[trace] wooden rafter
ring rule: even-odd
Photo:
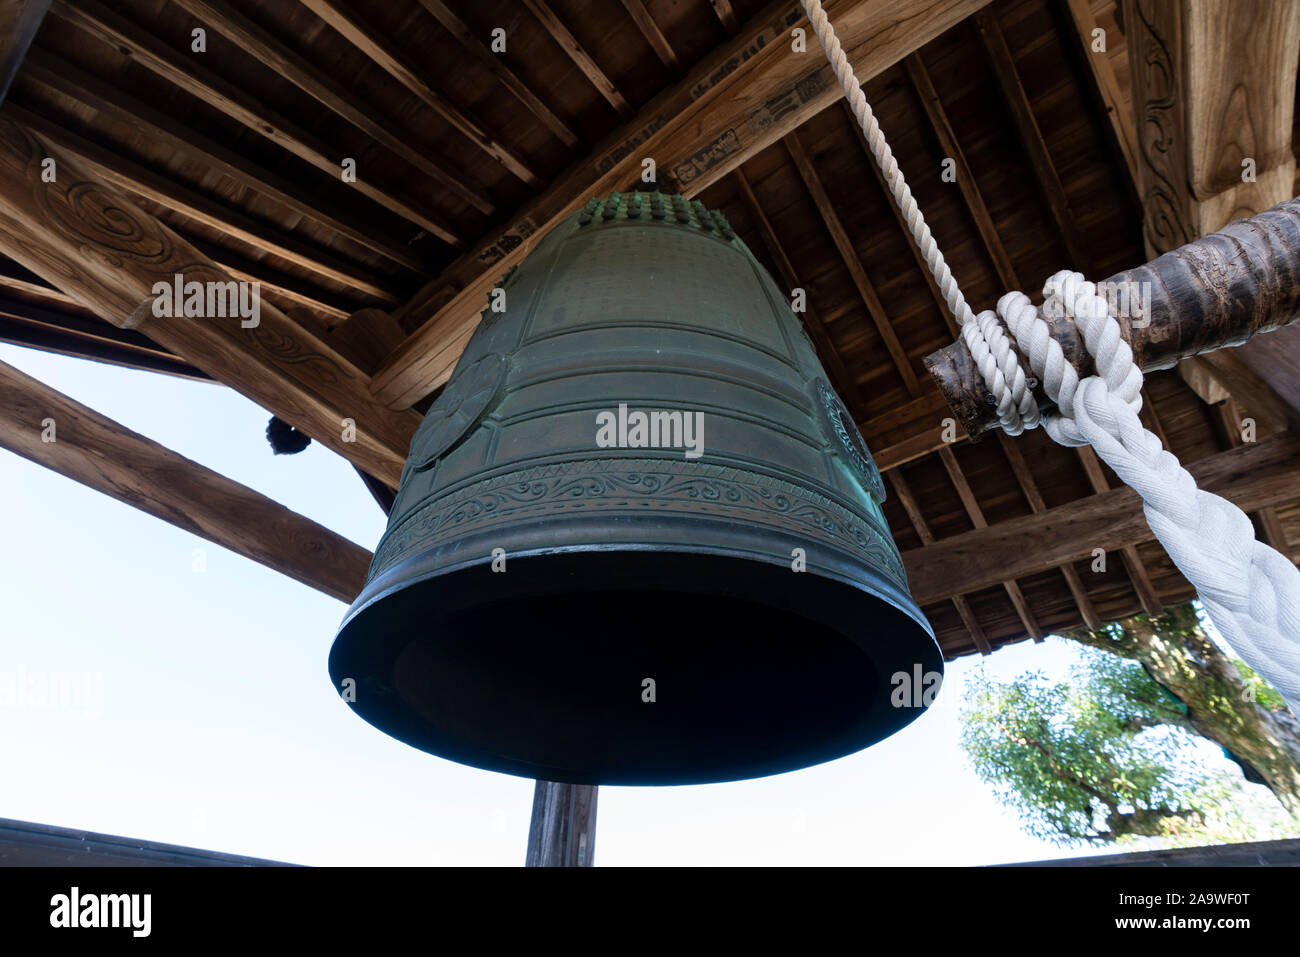
[[[503,61],[499,55],[492,52],[478,37],[470,27],[441,0],[419,0],[420,4],[449,32],[460,42],[462,46],[477,62],[488,70],[523,104],[568,147],[575,148],[580,144],[579,138]]]
[[[1068,200],[1033,112],[1032,106],[1017,73],[1014,61],[992,8],[984,8],[975,15],[975,22],[1020,139],[1026,151],[1036,179],[1048,205],[1072,268],[1091,276],[1094,272],[1079,240],[1077,227]]]
[[[802,319],[812,338],[837,390],[844,399],[856,421],[861,422],[865,416],[865,400],[855,380],[846,367],[817,311],[811,303],[807,303]],[[787,255],[763,209],[757,199],[747,178],[740,168],[732,174],[736,182],[739,192],[758,228],[762,239],[790,295],[795,289],[803,287]]]
[[[683,78],[644,107],[635,118],[603,140],[590,157],[564,174],[502,227],[484,238],[414,297],[401,314],[406,322],[420,325],[375,377],[375,395],[392,407],[406,408],[445,382],[460,354],[449,346],[475,327],[491,286],[504,271],[521,261],[543,236],[592,196],[619,189],[639,173],[643,157],[654,157],[663,178],[690,197],[697,194],[840,98],[841,92],[818,58],[786,55],[789,29],[803,18],[800,4],[778,0],[745,23],[738,35],[701,60]],[[976,10],[986,0],[913,0],[904,8],[889,0],[841,0],[834,9],[835,26],[857,76],[867,80]],[[778,112],[769,105],[780,100],[782,107]]]
[[[730,0],[709,0],[714,11],[724,28],[729,34],[734,35],[740,30],[740,24]]]
[[[484,214],[494,213],[495,206],[482,190],[454,174],[446,161],[434,162],[427,147],[415,147],[407,139],[392,132],[391,127],[375,116],[373,107],[358,101],[346,88],[222,0],[174,0],[177,4],[199,20],[208,24],[290,82],[427,176],[446,187],[466,202]]]
[[[951,449],[945,446],[939,450],[940,459],[954,486],[970,520],[976,529],[988,528],[988,523],[979,503]],[[1017,581],[1013,579],[1006,579],[1001,582],[1027,632],[1036,641],[1043,641],[1043,633]]]
[[[1047,506],[1030,468],[1016,441],[999,430],[997,434],[1001,447],[1033,513],[1039,514],[1047,511]],[[1103,624],[1088,593],[1075,567],[1069,563],[1063,563],[1059,567],[1084,622],[1090,630],[1100,630]]]
[[[1148,615],[1157,616],[1163,612],[1162,603],[1152,584],[1145,566],[1137,551],[1136,544],[1126,543],[1120,547],[1123,562],[1136,594],[1144,610]],[[1091,447],[1083,446],[1076,449],[1078,459],[1095,493],[1103,493],[1109,491],[1110,487],[1099,459]]]
[[[421,420],[416,412],[395,413],[374,402],[366,388],[367,376],[319,337],[295,323],[268,302],[261,302],[259,325],[245,329],[238,318],[155,318],[152,309],[155,283],[228,281],[230,277],[190,244],[109,187],[97,181],[76,161],[9,119],[0,119],[0,251],[74,298],[93,313],[118,326],[135,327],[155,342],[240,392],[383,481],[396,487],[410,439]],[[59,173],[55,182],[44,182],[40,171],[45,158],[55,159]]]
[[[241,89],[133,23],[100,5],[96,0],[55,0],[54,13],[121,51],[129,52],[133,59],[162,78],[211,105],[234,120],[328,174],[344,189],[354,190],[455,247],[465,243],[438,214],[421,205],[373,185],[364,175],[344,185],[340,175],[342,158],[338,151],[306,130],[262,104]],[[370,239],[369,244],[388,256],[397,246]]]
[[[914,397],[920,394],[920,382],[905,351],[846,231],[810,159],[800,142],[796,133],[792,132],[783,139],[788,152],[816,207],[821,218],[835,245],[859,295],[909,394]]]
[[[1136,189],[1138,178],[1136,132],[1130,101],[1124,96],[1110,60],[1105,51],[1093,51],[1093,31],[1099,28],[1088,0],[1066,0],[1076,36],[1082,48],[1082,54],[1092,73],[1098,94],[1107,114],[1108,121],[1124,163],[1126,172]]]
[[[890,191],[887,183],[872,154],[866,137],[846,100],[842,100],[840,104],[855,138],[866,157],[867,163],[886,198],[886,203],[904,237],[915,262],[951,334],[956,338],[960,335],[958,324],[934,278],[915,239]]]
[[[362,589],[371,556],[365,549],[264,496],[198,464],[105,417],[6,364],[0,362],[0,446],[176,526],[251,559],[347,603]],[[55,441],[42,439],[47,421],[53,420]]]
[[[275,228],[256,221],[238,210],[212,200],[181,184],[176,183],[37,114],[11,104],[5,104],[2,113],[25,125],[82,160],[104,181],[221,231],[230,236],[309,270],[318,275],[347,285],[358,293],[387,303],[396,302],[396,296],[376,283],[366,272]],[[331,315],[343,311],[316,300],[304,304]]]
[[[544,0],[521,0],[565,54],[578,68],[621,117],[627,118],[632,115],[632,109],[614,84]]]
[[[641,0],[622,0],[622,4],[658,57],[669,70],[679,73],[681,66],[678,58],[660,27],[645,7]]]
[[[471,117],[428,84],[414,65],[392,50],[390,42],[354,12],[346,11],[334,0],[300,0],[312,11],[491,157],[528,185],[538,185],[542,180],[523,160],[497,138],[486,131]]]
[[[176,121],[167,115],[120,91],[112,89],[63,60],[33,50],[23,71],[23,78],[67,96],[128,126],[143,137],[159,141],[310,219],[326,226],[352,241],[414,271],[421,272],[424,268],[422,260],[407,247],[375,235],[373,229],[350,215],[337,211],[320,196],[250,161],[247,157]]]
[[[911,83],[921,103],[944,156],[953,160],[956,180],[966,206],[1001,282],[1008,289],[1020,289],[1020,284],[969,166],[949,121],[945,110],[919,53],[914,53],[905,59],[905,67]]]
[[[894,491],[924,546],[934,545],[934,538],[912,491],[900,470],[888,472],[888,478]],[[992,648],[987,636],[964,595],[956,594],[947,597],[952,601],[976,648],[983,654],[992,654]]]
[[[0,102],[4,101],[10,86],[49,8],[51,0],[0,0]]]
[[[1258,520],[1263,536],[1263,541],[1289,559],[1293,558],[1285,532],[1276,511],[1271,507],[1264,507],[1254,513]],[[1229,448],[1237,448],[1243,444],[1241,432],[1243,418],[1240,410],[1231,396],[1227,397],[1215,407]]]
[[[1109,551],[1154,540],[1137,493],[1126,487],[1101,492],[1055,508],[966,532],[902,554],[912,595],[922,605],[995,585],[1008,577],[1022,578],[1090,557],[1095,547]],[[1285,433],[1265,441],[1209,456],[1188,467],[1201,488],[1229,499],[1247,512],[1295,499],[1295,471],[1300,468],[1300,437]]]

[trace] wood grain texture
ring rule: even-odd
[[[51,0],[0,0],[0,102],[4,101],[14,77],[17,73],[30,46],[49,8]]]
[[[676,73],[681,67],[679,59],[658,24],[647,10],[641,0],[621,0],[622,4],[658,57],[668,69]]]
[[[1095,547],[1110,551],[1154,540],[1143,514],[1140,496],[1130,488],[1114,489],[1035,514],[961,534],[902,554],[913,597],[920,605],[995,585],[1010,575],[1019,578],[1089,557]],[[1286,433],[1268,440],[1200,460],[1189,467],[1200,488],[1223,496],[1249,512],[1295,498],[1295,475],[1300,466],[1300,438]]]
[[[924,546],[934,545],[934,537],[925,519],[921,507],[901,471],[890,471],[887,478]],[[950,597],[977,650],[986,655],[992,653],[992,647],[968,601],[959,593]]]
[[[441,0],[419,0],[420,4],[449,32],[460,42],[462,46],[478,63],[486,68],[546,126],[568,147],[573,148],[579,146],[579,138],[528,86],[505,64],[500,55],[494,53],[483,43],[469,26]],[[624,0],[625,4],[638,2],[638,0]]]
[[[542,781],[536,781],[525,866],[540,867],[593,867],[598,787],[590,785],[579,785]]]
[[[104,182],[149,200],[216,229],[227,235],[310,270],[320,276],[346,284],[358,293],[385,303],[395,303],[396,296],[374,282],[370,274],[273,227],[257,222],[237,209],[217,202],[183,185],[170,180],[34,113],[11,104],[4,104],[3,113],[84,162],[87,168]],[[321,301],[308,304],[328,316],[337,314],[337,310]]]
[[[417,66],[393,51],[391,43],[353,12],[346,10],[335,0],[301,0],[301,2],[353,44],[489,156],[528,185],[539,185],[541,179],[522,158],[465,112],[432,87],[423,79]]]
[[[154,284],[181,275],[185,281],[227,281],[231,278],[217,265],[162,224],[89,175],[74,158],[61,153],[12,120],[0,119],[0,250],[114,325],[138,327],[140,332],[240,392],[384,481],[396,486],[410,439],[421,419],[416,412],[394,413],[370,399],[366,376],[326,344],[263,300],[258,326],[243,329],[238,319],[154,318],[150,309]],[[42,161],[56,159],[58,174],[54,183],[42,182]],[[355,441],[345,440],[343,419],[355,421]]]
[[[1115,287],[1150,291],[1150,315],[1121,311],[1116,317],[1138,367],[1147,372],[1172,367],[1181,359],[1240,344],[1260,334],[1280,329],[1300,319],[1300,200],[1290,200],[1253,217],[1229,224],[1218,231],[1165,254],[1147,264],[1110,276],[1102,282]],[[974,437],[995,424],[997,415],[985,399],[986,389],[964,342],[957,341],[925,357],[926,365],[964,428]],[[1094,374],[1096,368],[1071,319],[1039,312],[1081,378]],[[1041,408],[1054,407],[1039,385],[1034,391]],[[1284,370],[1277,372],[1280,382],[1288,381]]]
[[[491,286],[504,271],[521,261],[545,234],[592,197],[620,189],[640,173],[642,157],[655,157],[662,187],[695,196],[843,96],[820,54],[791,55],[788,38],[791,27],[804,20],[799,4],[778,0],[744,23],[738,35],[699,62],[683,79],[656,97],[628,123],[602,141],[588,160],[579,163],[514,215],[508,225],[483,239],[414,298],[401,316],[422,322],[374,380],[375,395],[392,407],[404,409],[446,382],[460,354],[448,344],[476,325]],[[855,71],[863,80],[874,76],[979,8],[985,0],[913,0],[904,8],[887,0],[842,0],[833,8],[834,22]],[[433,306],[450,286],[454,297]]]
[[[796,134],[792,132],[782,140],[839,254],[867,311],[909,394],[914,397],[921,393],[919,380],[902,345],[853,245],[812,163]]]
[[[610,79],[544,0],[522,0],[523,4],[543,26],[558,46],[617,112],[620,117],[626,118],[632,115],[633,110]]]
[[[380,121],[372,107],[357,100],[348,89],[221,0],[176,0],[177,4],[202,22],[207,23],[279,74],[423,173],[444,186],[484,214],[492,214],[496,207],[481,190],[452,173],[445,163],[434,162],[427,149],[414,147],[404,138],[393,132],[390,125]],[[459,236],[446,229],[446,235],[440,237],[459,246],[464,245]]]
[[[268,498],[183,457],[105,417],[6,364],[0,362],[0,446],[191,533],[236,552],[340,600],[350,603],[363,586],[371,555],[365,549]],[[44,423],[53,419],[54,441],[43,441]]]
[[[345,184],[341,177],[341,156],[336,149],[288,118],[266,107],[250,94],[94,0],[55,0],[54,13],[131,56],[134,60],[168,82],[216,108],[234,120],[328,174],[342,190],[354,190],[454,246],[464,245],[436,212],[372,184],[363,176]],[[363,228],[350,233],[349,237],[398,263],[419,269],[420,261],[403,245]]]

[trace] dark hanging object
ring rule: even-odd
[[[910,597],[899,556],[879,506],[885,494],[875,464],[784,296],[722,217],[684,199],[654,194],[597,199],[547,237],[503,285],[505,310],[486,311],[452,377],[419,428],[366,586],[346,616],[329,658],[332,679],[359,716],[404,742],[457,762],[543,780],[589,784],[687,784],[747,778],[805,767],[865,748],[915,719],[943,664],[930,628]]]
[[[269,421],[266,431],[266,436],[274,454],[295,454],[304,450],[311,442],[311,438],[274,415]]]

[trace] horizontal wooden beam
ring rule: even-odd
[[[662,93],[519,212],[504,226],[488,235],[422,290],[401,313],[406,322],[421,324],[374,379],[375,396],[392,408],[406,408],[447,381],[461,351],[449,345],[476,326],[491,287],[501,274],[524,259],[542,237],[592,197],[620,189],[640,175],[644,157],[656,160],[660,186],[694,196],[843,96],[816,43],[803,54],[791,53],[790,29],[805,20],[800,4],[778,0],[745,22],[738,34],[696,65],[682,80]],[[987,0],[840,0],[827,8],[854,70],[863,80],[873,77],[982,6]]]
[[[363,586],[371,556],[365,549],[268,498],[198,464],[109,419],[6,364],[0,362],[0,446],[147,513],[280,572],[344,602],[351,602]],[[45,426],[52,420],[52,439]]]
[[[1096,548],[1115,551],[1155,539],[1145,521],[1140,496],[1130,488],[1122,488],[1099,493],[1062,506],[967,532],[906,552],[902,556],[914,600],[923,605],[996,585],[1010,577],[1022,578],[1089,557]],[[1201,489],[1223,496],[1247,512],[1300,499],[1295,477],[1300,467],[1300,437],[1287,432],[1265,441],[1209,456],[1189,466]]]
[[[239,318],[155,317],[151,309],[156,282],[228,282],[232,277],[170,229],[85,172],[78,160],[59,152],[17,123],[0,117],[0,250],[114,325],[133,328],[215,378],[232,387],[381,480],[396,487],[410,440],[422,417],[413,412],[396,413],[379,405],[368,395],[366,375],[317,336],[299,326],[268,302],[260,302],[260,322],[245,328]],[[45,158],[55,159],[58,173],[55,182],[43,182],[42,171]]]

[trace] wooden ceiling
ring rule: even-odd
[[[81,292],[14,246],[0,266],[0,340],[227,383],[328,442],[311,418],[320,410],[379,409],[373,448],[330,446],[390,483],[419,416],[449,373],[494,281],[553,224],[589,198],[638,183],[642,156],[656,157],[661,188],[685,191],[723,214],[782,286],[808,290],[807,328],[891,485],[885,513],[904,557],[971,531],[1083,502],[1121,483],[1091,452],[1057,447],[1041,433],[944,443],[946,409],[921,362],[957,331],[811,39],[806,61],[788,54],[788,29],[804,22],[795,3],[754,0],[177,0],[54,0],[0,112],[188,242],[187,253],[263,285],[264,296],[284,314],[269,325],[284,340],[348,371],[325,389],[273,353],[249,372],[222,348],[131,327],[112,296]],[[988,308],[1009,288],[1036,294],[1046,276],[1067,265],[1097,280],[1146,260],[1126,40],[1113,0],[910,0],[840,0],[826,6],[866,82],[866,93],[950,266],[974,309]],[[1087,557],[965,593],[941,594],[923,607],[949,657],[1186,600],[1193,592],[1156,543],[1145,541],[1111,554],[1103,572]],[[1260,416],[1262,440],[1279,426],[1259,409],[1187,383],[1187,370],[1148,375],[1144,419],[1186,464],[1239,445],[1241,416]],[[1289,554],[1300,537],[1300,505],[1289,502],[1257,513],[1261,534]],[[1105,30],[1106,54],[1088,49],[1092,28]],[[356,183],[339,175],[345,158],[356,161]],[[506,52],[491,51],[495,29],[505,30]]]

